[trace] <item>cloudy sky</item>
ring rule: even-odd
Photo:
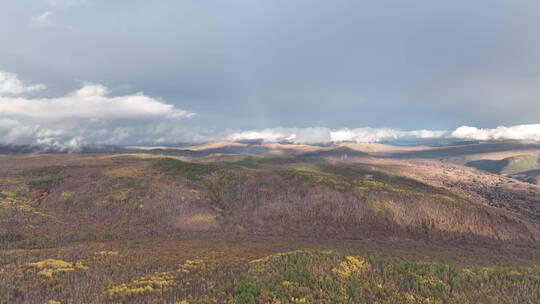
[[[0,143],[169,143],[218,139],[292,139],[297,141],[344,140],[371,141],[405,136],[421,138],[447,136],[484,139],[512,138],[540,140],[540,4],[537,0],[503,0],[453,1],[275,0],[163,1],[49,0],[2,0],[0,4]]]

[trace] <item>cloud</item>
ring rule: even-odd
[[[326,128],[316,127],[314,128],[308,128],[300,129],[295,132],[294,142],[308,144],[326,143],[332,141],[332,131]]]
[[[42,27],[48,27],[53,25],[52,18],[53,12],[51,11],[46,11],[32,18],[32,22],[35,26]]]
[[[16,74],[0,70],[0,144],[13,143],[42,145],[58,150],[77,151],[88,145],[103,144],[171,144],[183,142],[197,143],[223,139],[237,141],[248,141],[260,140],[267,143],[282,142],[301,144],[322,144],[348,142],[370,143],[411,139],[441,139],[490,140],[529,140],[540,141],[540,124],[501,126],[491,129],[463,126],[452,131],[423,129],[417,130],[404,130],[393,128],[345,128],[333,129],[322,127],[298,128],[271,128],[250,130],[216,131],[204,126],[197,127],[184,122],[197,114],[140,92],[131,94],[115,95],[104,85],[93,83],[83,83],[80,88],[57,97],[28,96],[24,93],[36,92],[47,87],[43,84],[27,84],[20,80]]]
[[[234,132],[226,137],[225,140],[240,141],[262,140],[265,142],[269,142],[292,141],[297,136],[294,132],[295,129],[276,128],[274,129],[248,130],[244,131]]]
[[[23,86],[13,74],[4,72],[0,75],[8,75],[9,85],[3,85],[0,97],[0,143],[21,143],[45,145],[58,148],[63,147],[70,150],[79,148],[85,144],[106,144],[176,142],[189,140],[196,133],[180,123],[183,119],[193,117],[195,113],[177,108],[172,105],[148,96],[141,92],[133,94],[117,96],[112,96],[108,88],[100,84],[86,83],[79,89],[59,97],[44,98],[40,97],[32,98],[17,96],[13,94],[37,90],[38,86]]]
[[[405,131],[397,129],[387,128],[373,128],[365,127],[367,128],[347,129],[339,129],[332,132],[332,142],[340,142],[349,141],[360,143],[366,143],[404,139],[423,139],[442,138],[449,132],[442,130],[419,130]]]
[[[39,138],[36,140],[36,144],[41,146],[53,151],[70,152],[78,152],[82,151],[85,146],[89,146],[82,137],[78,136],[62,141],[52,137]]]
[[[108,96],[108,90],[105,86],[97,84],[87,84],[77,90],[64,96],[55,98],[37,98],[33,99],[21,98],[0,98],[0,115],[15,118],[28,118],[51,121],[69,119],[97,119],[101,120],[110,119],[145,118],[152,117],[177,118],[189,117],[195,114],[188,111],[177,109],[172,105],[161,102],[140,92],[133,95],[129,95],[113,97]]]
[[[11,73],[4,71],[0,71],[0,95],[5,94],[9,94],[16,95],[45,89],[46,87],[44,84],[26,85],[19,79],[17,74]]]
[[[421,130],[405,131],[397,129],[385,128],[363,128],[351,129],[345,128],[332,130],[328,128],[315,127],[313,128],[281,128],[243,131],[234,132],[226,137],[226,139],[235,141],[248,140],[261,140],[264,142],[288,142],[300,144],[321,144],[346,142],[369,143],[394,140],[415,138],[420,139],[441,138],[448,134],[448,131],[432,130]]]
[[[540,141],[540,124],[529,124],[527,125],[519,125],[507,127],[501,126],[492,129],[486,128],[485,129],[468,126],[463,126],[459,127],[453,131],[437,130],[404,130],[389,128],[368,128],[370,127],[351,129],[346,128],[336,129],[331,129],[318,127],[312,128],[271,128],[256,130],[249,130],[233,132],[224,138],[232,141],[253,140],[261,140],[268,143],[281,142],[287,142],[301,144],[308,144],[323,143],[321,144],[348,142],[365,143],[372,143],[388,141],[396,141],[410,139],[456,139],[486,141],[519,140],[522,141]]]
[[[463,126],[456,129],[450,136],[455,138],[487,141],[488,140],[527,140],[540,141],[540,124],[530,124],[526,125],[518,125],[509,127],[501,126],[491,129],[480,129],[475,127]]]
[[[90,6],[93,2],[89,0],[49,0],[47,4],[48,4],[48,10],[40,14],[33,16],[31,20],[34,26],[43,28],[47,27],[51,27],[56,25],[54,21],[53,22],[53,17],[60,16],[67,11],[73,8],[84,6]]]

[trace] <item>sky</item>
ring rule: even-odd
[[[352,0],[175,0],[116,0],[2,0],[0,4],[0,143],[23,143],[59,145],[100,144],[160,144],[224,139],[308,142],[350,140],[367,142],[406,137],[424,138],[449,137],[487,140],[494,139],[540,139],[540,2],[534,0],[374,1]]]

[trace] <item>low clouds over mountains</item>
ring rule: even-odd
[[[403,130],[392,128],[343,128],[333,129],[322,127],[296,128],[274,128],[239,130],[214,130],[191,124],[191,118],[198,116],[190,110],[181,109],[170,103],[140,92],[131,94],[115,95],[103,84],[85,83],[78,89],[58,97],[39,97],[47,87],[43,84],[27,84],[14,73],[0,71],[0,140],[2,144],[36,144],[76,150],[82,145],[103,144],[172,144],[182,142],[201,142],[217,140],[279,142],[312,144],[325,143],[354,142],[363,143],[400,140],[405,139],[436,139],[449,138],[473,140],[531,140],[540,141],[540,124],[521,125],[506,127],[502,126],[491,129],[462,126],[452,131],[446,130]]]

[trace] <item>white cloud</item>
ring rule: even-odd
[[[467,126],[458,127],[455,131],[451,133],[451,137],[465,139],[480,140],[484,141],[491,140],[527,140],[540,141],[540,124],[530,124],[526,125],[520,125],[508,127],[501,126],[491,129],[483,129]]]
[[[292,141],[296,138],[295,129],[276,128],[272,129],[250,130],[235,132],[231,134],[226,137],[227,140],[237,141],[248,140],[262,140],[266,142],[277,142],[286,140],[287,141]]]
[[[449,138],[469,140],[488,141],[513,140],[530,141],[540,141],[540,124],[531,124],[506,127],[502,126],[491,129],[484,129],[467,126],[460,127],[453,131],[437,130],[415,130],[407,131],[398,129],[386,128],[361,128],[351,129],[345,128],[332,130],[332,129],[316,127],[314,128],[282,128],[240,131],[229,134],[225,139],[234,141],[247,140],[261,140],[264,142],[286,142],[312,144],[315,143],[338,143],[342,142],[373,143],[385,141],[391,141],[407,139],[428,139]]]
[[[396,140],[406,138],[417,138],[421,139],[440,138],[447,134],[447,131],[437,130],[421,130],[405,131],[397,129],[387,128],[373,128],[365,127],[367,128],[347,129],[339,129],[332,132],[332,142],[339,142],[350,141],[360,143],[380,142],[381,141]]]
[[[51,11],[46,11],[42,13],[33,17],[32,19],[32,23],[36,26],[41,27],[46,27],[51,26],[53,25],[52,18],[53,12]]]
[[[408,139],[424,139],[451,138],[473,140],[529,140],[540,141],[540,124],[521,125],[488,129],[465,126],[460,127],[453,131],[435,130],[404,130],[389,128],[378,128],[332,129],[320,127],[304,128],[273,128],[226,132],[186,126],[181,121],[197,114],[176,107],[140,92],[133,94],[114,96],[105,85],[85,83],[78,89],[58,97],[29,97],[22,94],[40,90],[46,87],[42,84],[30,85],[22,82],[16,74],[0,71],[0,143],[20,143],[44,145],[59,150],[79,150],[86,145],[97,144],[153,144],[187,142],[199,142],[223,139],[236,141],[247,140],[261,140],[265,142],[284,142],[304,144],[352,142],[367,143]]]
[[[295,134],[294,142],[308,144],[326,143],[332,141],[332,135],[331,131],[327,128],[316,127],[314,128],[305,128],[297,130]]]
[[[74,137],[63,141],[52,137],[37,138],[36,143],[38,145],[44,146],[49,149],[56,151],[60,151],[79,152],[87,145],[88,145],[83,138],[79,136]]]
[[[80,7],[84,7],[92,5],[92,1],[88,0],[49,0],[47,4],[48,4],[48,10],[41,13],[32,17],[31,21],[34,26],[42,28],[51,27],[56,25],[53,19],[56,19],[56,17],[60,17],[64,14],[70,9]],[[72,28],[71,26],[67,28]]]
[[[9,94],[16,95],[45,89],[46,87],[44,84],[28,85],[25,84],[19,79],[17,74],[11,73],[4,71],[0,71],[0,95],[5,94]]]
[[[319,143],[333,143],[346,142],[369,143],[410,138],[419,138],[423,139],[444,137],[449,132],[445,131],[419,130],[405,131],[397,129],[385,128],[365,128],[349,129],[345,128],[332,130],[327,128],[315,127],[313,128],[283,128],[254,130],[235,132],[226,137],[226,139],[235,141],[244,140],[261,140],[264,142],[286,142],[310,144]]]
[[[32,99],[24,98],[0,97],[0,116],[15,118],[32,118],[42,120],[85,119],[97,119],[101,120],[110,119],[142,118],[155,117],[180,118],[193,116],[193,113],[179,109],[175,109],[173,105],[167,104],[140,93],[132,95],[119,96],[115,97],[108,96],[108,89],[102,85],[92,84],[87,84],[77,90],[64,96],[55,98],[36,98]]]
[[[193,117],[195,113],[177,108],[173,105],[160,101],[141,92],[135,94],[112,96],[107,87],[98,84],[86,83],[79,89],[59,97],[45,98],[31,98],[14,95],[19,93],[28,92],[43,88],[45,85],[29,86],[23,85],[14,74],[2,72],[3,78],[8,80],[0,82],[2,90],[0,96],[0,143],[22,143],[46,145],[58,149],[76,150],[85,144],[154,143],[159,139],[166,142],[186,141],[186,134],[192,135],[193,131],[189,131],[179,123],[182,119]]]

